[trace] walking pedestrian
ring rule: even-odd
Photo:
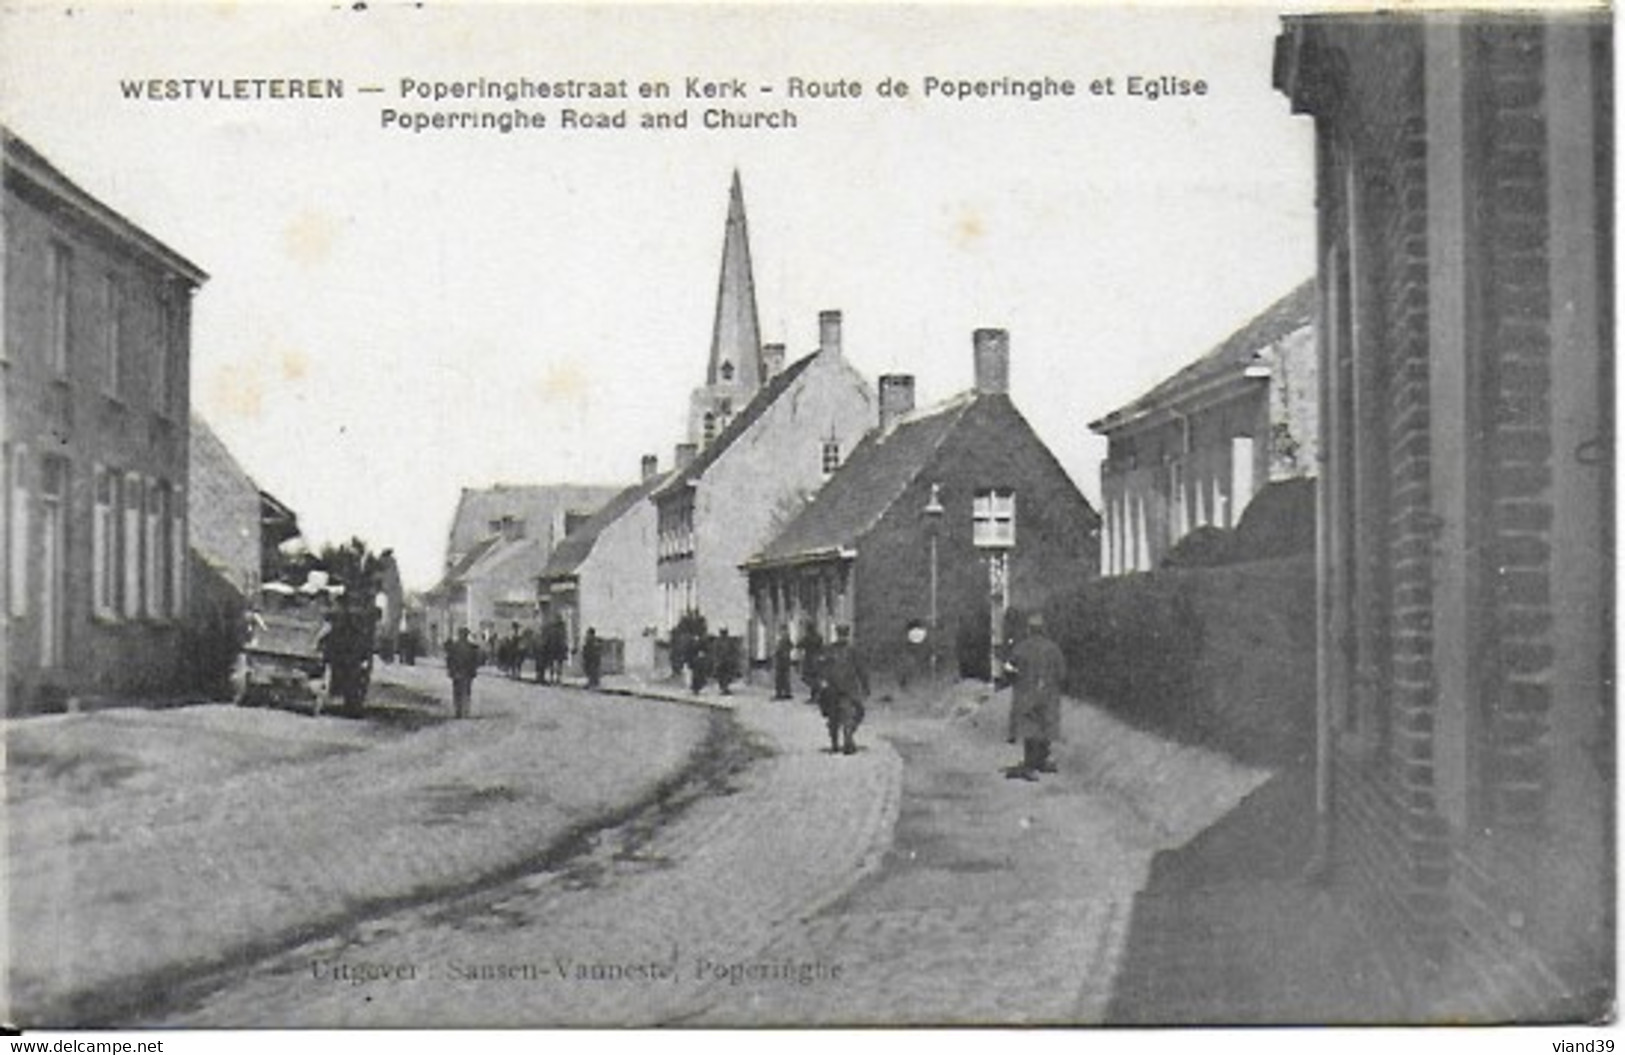
[[[801,661],[801,677],[811,693],[810,700],[817,704],[821,682],[820,667],[824,645],[822,637],[815,624],[810,621],[804,625],[800,645]]]
[[[471,695],[472,685],[483,659],[480,647],[471,640],[469,629],[465,627],[460,629],[457,640],[446,643],[446,667],[452,683],[454,712],[456,719],[465,718],[471,709]]]
[[[835,644],[825,649],[820,662],[820,686],[818,698],[821,711],[825,719],[832,753],[853,754],[857,752],[854,736],[865,715],[864,702],[869,694],[869,683],[866,672],[851,645],[849,626],[838,626]]]
[[[688,662],[691,678],[690,685],[692,694],[699,694],[710,679],[713,667],[713,655],[711,643],[706,637],[697,635],[690,640],[688,648]]]
[[[597,636],[595,628],[589,626],[581,647],[581,654],[583,669],[589,690],[595,690],[599,688],[602,669],[602,643]]]
[[[1052,742],[1060,737],[1060,694],[1065,675],[1065,660],[1060,648],[1046,635],[1043,614],[1035,613],[1028,621],[1029,633],[1014,647],[1011,659],[1005,666],[1005,672],[1014,683],[1009,724],[1009,742],[1022,739],[1024,757],[1020,763],[1005,770],[1007,778],[1035,781],[1040,773],[1056,773],[1057,769],[1050,757]]]
[[[790,700],[793,695],[791,681],[793,654],[794,650],[787,628],[781,628],[774,653],[774,668],[775,700]]]

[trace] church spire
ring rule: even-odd
[[[742,188],[739,172],[734,169],[724,238],[712,342],[706,380],[708,386],[724,385],[751,395],[765,381],[756,301]]]

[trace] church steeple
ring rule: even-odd
[[[762,350],[742,185],[737,168],[733,173],[723,242],[712,338],[705,385],[693,393],[690,424],[691,440],[704,445],[719,432],[730,416],[750,400],[767,379]]]
[[[747,225],[740,174],[736,168],[733,173],[723,246],[711,350],[706,384],[726,383],[730,380],[752,389],[760,386],[762,379],[760,337]]]

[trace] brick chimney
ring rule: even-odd
[[[913,375],[905,374],[886,374],[879,377],[879,421],[881,429],[887,429],[901,417],[912,411],[915,406],[915,379]]]
[[[762,355],[764,374],[764,382],[782,372],[785,364],[786,352],[785,344],[779,343],[771,343],[763,346]]]
[[[1007,394],[1009,389],[1009,338],[1006,330],[984,328],[975,330],[973,336],[975,390],[979,395],[998,394]]]
[[[819,325],[820,335],[819,354],[841,355],[841,338],[842,314],[840,310],[824,310],[819,313]]]
[[[654,454],[646,454],[641,457],[640,468],[640,481],[647,481],[658,474],[658,457]]]
[[[683,470],[693,461],[697,454],[698,446],[694,443],[681,443],[676,445],[674,455],[674,466],[677,471]]]

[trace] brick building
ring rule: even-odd
[[[145,695],[173,691],[184,678],[181,623],[185,618],[191,296],[207,277],[201,269],[81,188],[15,135],[0,131],[3,154],[4,338],[0,348],[6,573],[0,577],[0,615],[3,619],[6,711],[58,706],[68,697],[84,694]]]
[[[1614,994],[1613,399],[1612,57],[1610,16],[1554,15],[1309,16],[1288,18],[1276,48],[1275,85],[1316,122],[1319,232],[1318,331],[1323,440],[1320,485],[1318,816],[1331,873],[1407,943],[1418,1014],[1472,1020],[1610,1015]]]
[[[1252,498],[1269,483],[1315,474],[1318,433],[1313,317],[1316,287],[1312,280],[1294,289],[1212,350],[1132,402],[1090,423],[1091,430],[1108,438],[1108,453],[1101,470],[1103,512],[1102,575],[1154,570],[1172,547],[1197,527],[1235,528]]]
[[[932,408],[915,410],[913,378],[895,374],[880,378],[880,420],[806,507],[745,563],[752,598],[749,637],[753,658],[763,660],[782,629],[798,640],[809,623],[828,641],[842,623],[852,628],[854,646],[871,668],[899,670],[901,664],[921,665],[935,640],[939,672],[985,672],[989,647],[1007,606],[1036,610],[1052,589],[1094,571],[1097,559],[1099,517],[1008,396],[1008,339],[1002,330],[978,330],[974,338],[975,385],[971,390]],[[911,623],[927,629],[926,656],[909,655],[905,642]]]
[[[557,544],[539,579],[539,604],[548,616],[557,615],[565,621],[571,656],[577,656],[580,640],[588,627],[594,628],[606,651],[606,671],[651,669],[655,663],[655,645],[661,614],[656,569],[657,511],[648,498],[664,480],[654,454],[642,458],[640,482],[625,489]]]

